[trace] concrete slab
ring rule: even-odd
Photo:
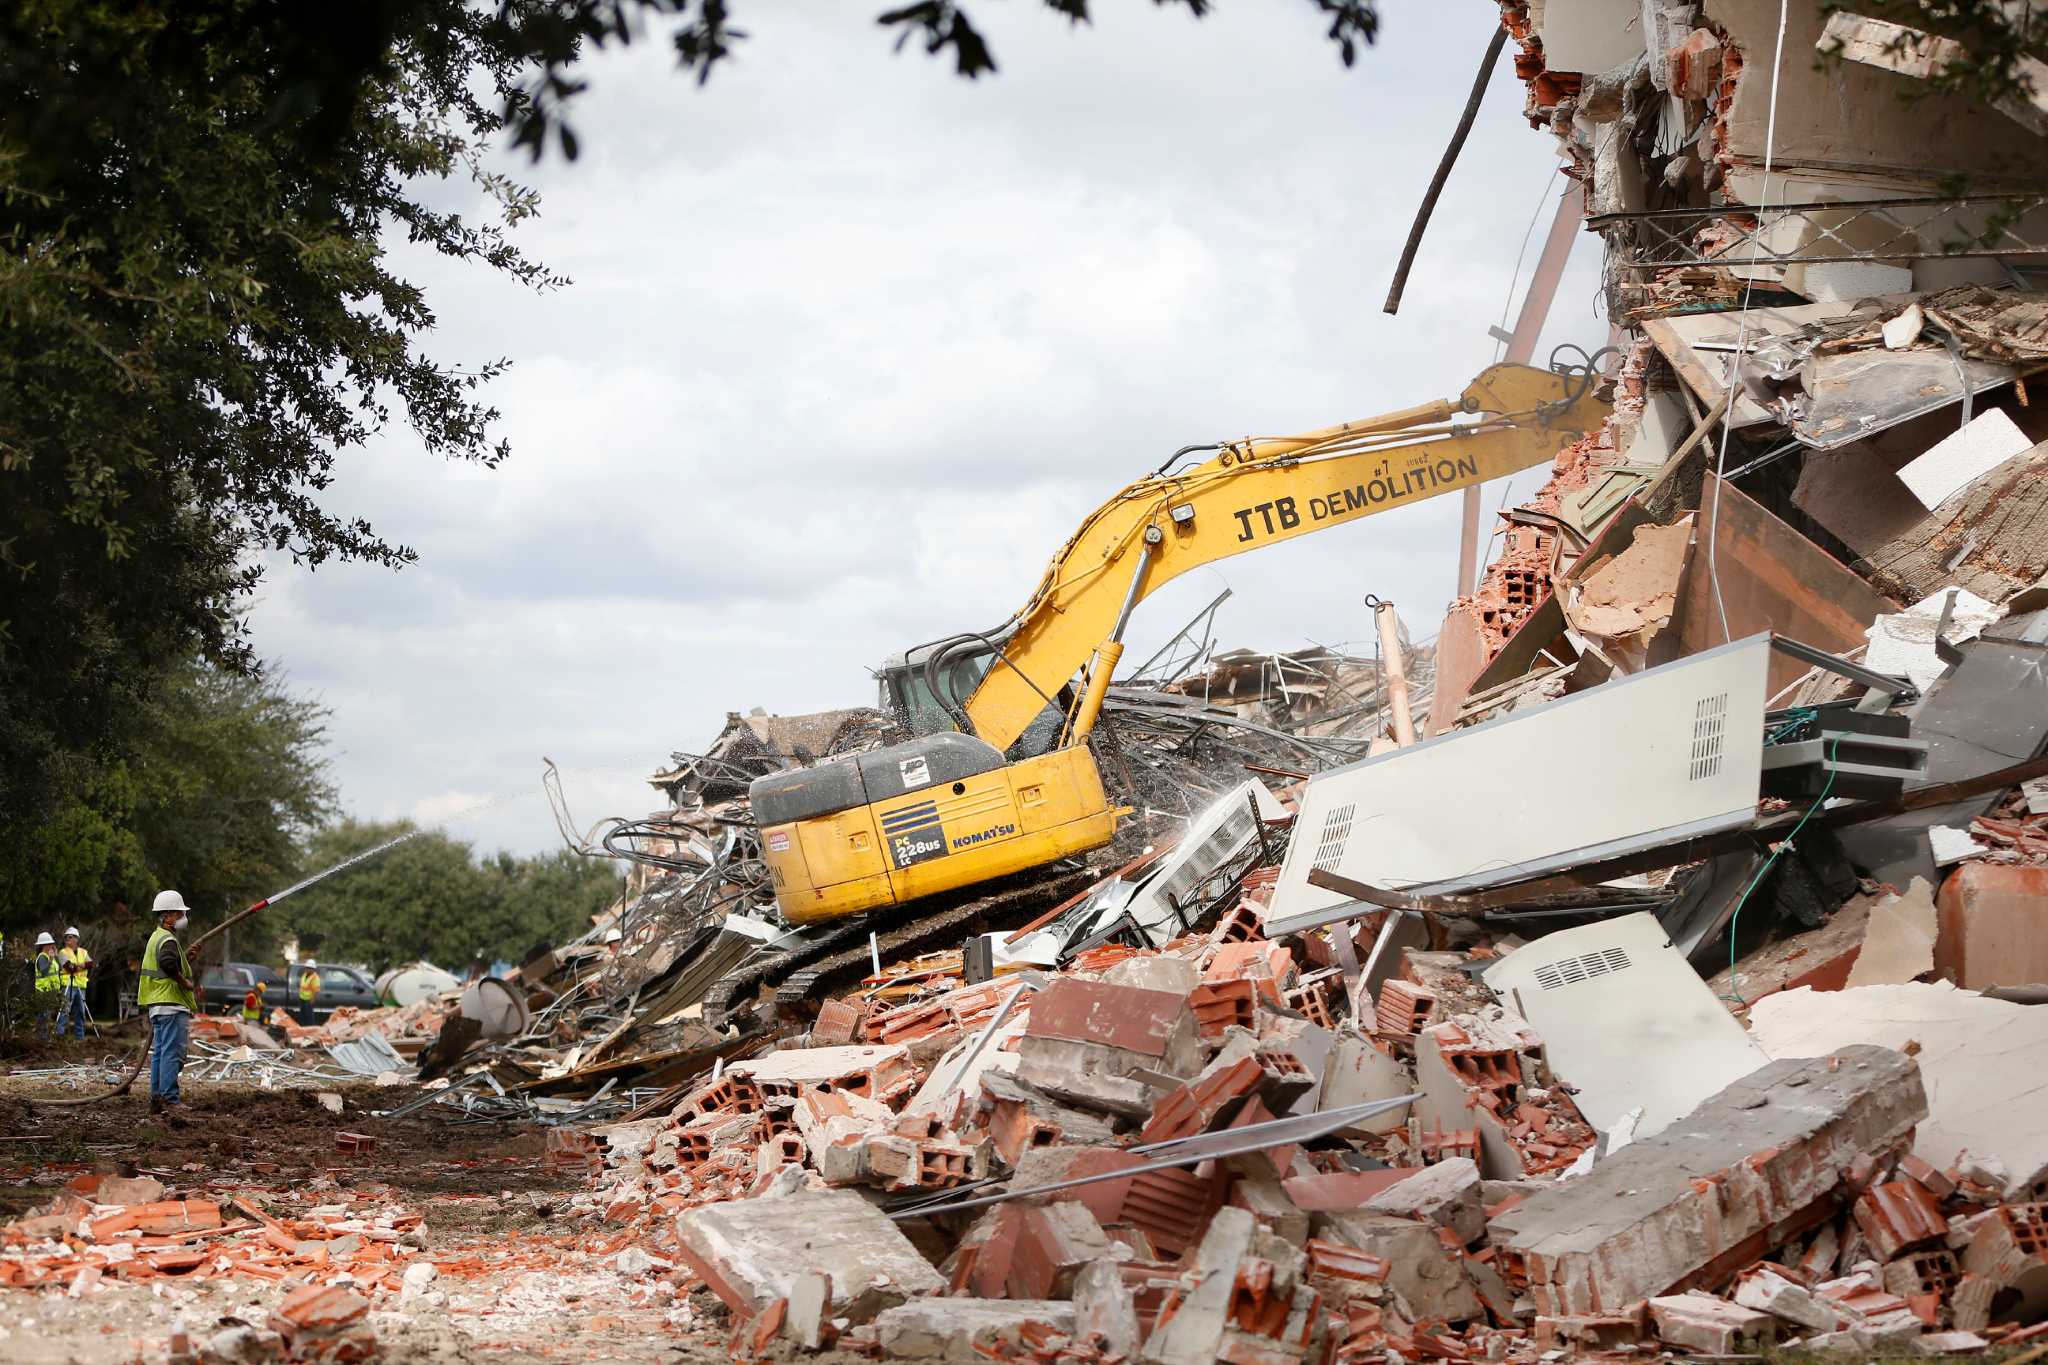
[[[684,1211],[675,1220],[684,1260],[734,1312],[753,1315],[777,1298],[792,1298],[806,1274],[830,1278],[833,1314],[861,1322],[911,1296],[942,1293],[945,1282],[888,1217],[855,1193],[836,1191],[801,1191],[778,1198],[727,1201]]]
[[[1658,1134],[1632,1143],[1571,1184],[1536,1194],[1492,1223],[1492,1239],[1502,1255],[1523,1266],[1539,1311],[1549,1314],[1595,1314],[1731,1273],[1775,1249],[1772,1241],[1790,1239],[1831,1208],[1835,1189],[1854,1160],[1904,1144],[1928,1107],[1914,1059],[1881,1047],[1851,1046],[1833,1056],[1771,1062]]]
[[[1409,1218],[1359,1212],[1318,1214],[1313,1221],[1315,1236],[1352,1246],[1386,1260],[1390,1267],[1387,1283],[1412,1320],[1464,1321],[1483,1316],[1484,1308],[1476,1291],[1463,1272],[1462,1260],[1444,1245],[1435,1225]]]

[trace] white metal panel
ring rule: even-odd
[[[1172,907],[1172,901],[1184,898],[1218,867],[1244,851],[1258,836],[1252,811],[1263,821],[1279,820],[1286,812],[1261,782],[1248,780],[1215,802],[1192,820],[1176,847],[1146,877],[1129,900],[1126,909],[1157,947],[1186,931]]]
[[[1673,838],[1738,826],[1753,818],[1759,790],[1769,634],[1760,634],[1524,711],[1315,776],[1306,789],[1267,923],[1279,932],[1294,918],[1347,905],[1346,897],[1307,885],[1309,870],[1319,867],[1374,886],[1442,893],[1514,880]]]
[[[1632,1109],[1643,1109],[1635,1136],[1651,1136],[1769,1060],[1669,940],[1653,914],[1636,913],[1544,936],[1510,953],[1482,974],[1486,985],[1504,1005],[1522,1016],[1542,1039],[1555,1076],[1576,1090],[1575,1100],[1593,1127],[1606,1133]]]

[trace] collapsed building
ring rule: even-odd
[[[1777,1346],[1957,1355],[2048,1337],[2048,1096],[2021,1064],[2048,1049],[2048,424],[2027,385],[2048,366],[2048,116],[2024,97],[1981,101],[1940,85],[1958,44],[1841,11],[1741,0],[1509,0],[1501,8],[1532,125],[1553,140],[1569,182],[1559,222],[1598,234],[1612,335],[1612,418],[1558,456],[1548,483],[1497,519],[1497,550],[1427,650],[1216,654],[1202,625],[1112,690],[1094,744],[1128,818],[1115,845],[998,886],[805,930],[779,917],[748,802],[753,781],[900,739],[904,717],[865,708],[798,717],[735,714],[702,754],[678,754],[654,776],[666,808],[568,837],[577,848],[630,861],[629,894],[580,941],[534,952],[495,1023],[431,1008],[329,1028],[389,1037],[357,1069],[401,1067],[432,1086],[397,1107],[544,1123],[549,1163],[584,1180],[576,1213],[714,1310],[738,1353],[844,1348],[899,1358],[1196,1361],[1529,1360],[1593,1354],[1759,1355]],[[51,1283],[96,1253],[51,1249],[63,1217],[0,1253]],[[105,1206],[70,1211],[127,1235]]]
[[[654,1207],[674,1253],[743,1320],[902,1354],[1137,1354],[1147,1359],[1492,1358],[1553,1349],[1748,1353],[1774,1342],[1966,1352],[2041,1331],[2042,1116],[1973,1040],[1988,1022],[2037,1038],[2030,1003],[2048,980],[2044,854],[2048,528],[2037,507],[2047,431],[2026,385],[2048,362],[2048,151],[2040,112],[1914,88],[1930,74],[1880,21],[1790,6],[1781,51],[1768,5],[1505,4],[1531,124],[1554,137],[1572,187],[1559,207],[1602,239],[1615,412],[1527,503],[1499,515],[1498,554],[1447,616],[1414,706],[1419,744],[1372,725],[1377,752],[1262,765],[1278,806],[1250,841],[1199,818],[1175,849],[1230,883],[1162,938],[1140,917],[978,980],[971,949],[872,967],[761,1062],[732,1062],[662,1113],[576,1141],[611,1209]],[[1228,703],[1282,697],[1276,727],[1311,735],[1330,680],[1245,651],[1165,690]],[[901,1261],[768,1255],[827,1206]],[[1066,898],[1129,905],[1142,861]],[[689,1158],[749,1134],[757,1160]],[[1004,943],[1042,929],[1013,915]]]

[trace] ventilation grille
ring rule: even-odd
[[[1352,828],[1356,806],[1355,800],[1335,807],[1327,812],[1312,870],[1334,871],[1341,859]]]
[[[1633,965],[1627,953],[1623,948],[1614,947],[1566,959],[1537,968],[1534,973],[1535,983],[1546,990],[1555,990],[1593,978],[1622,971]]]
[[[1728,713],[1728,693],[1722,692],[1696,701],[1688,779],[1698,781],[1717,776],[1721,770]]]

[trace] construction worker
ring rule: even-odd
[[[256,980],[245,994],[242,1004],[241,1016],[244,1021],[252,1023],[260,1023],[263,1009],[264,983]]]
[[[188,1046],[191,1020],[197,1009],[197,993],[189,964],[177,936],[189,923],[188,908],[179,892],[168,889],[157,894],[152,908],[157,924],[145,947],[137,991],[137,1003],[147,1014],[152,1032],[150,1072],[150,1113],[161,1113],[181,1103],[179,1079]]]
[[[303,969],[298,979],[298,1023],[310,1028],[316,1024],[314,1008],[319,989],[319,979],[316,960],[308,959],[303,965]]]
[[[623,939],[623,933],[615,927],[607,930],[603,936],[602,941],[609,958],[613,960],[617,959],[620,953]]]
[[[53,1021],[58,1021],[64,1004],[61,963],[55,941],[49,932],[40,932],[35,942],[34,971],[35,1010],[38,1038],[48,1038]],[[61,1036],[61,1021],[57,1025]]]
[[[74,925],[65,930],[65,944],[58,954],[63,988],[63,1004],[59,1019],[58,1036],[62,1038],[68,1025],[75,1025],[75,1038],[84,1041],[89,1013],[86,1002],[86,991],[93,962],[89,954],[81,945],[81,935]]]

